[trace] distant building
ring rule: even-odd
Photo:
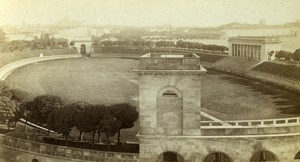
[[[93,53],[92,43],[92,39],[91,36],[74,36],[73,40],[71,41],[74,42],[74,47],[76,47],[76,48],[78,52],[78,53],[83,55]]]
[[[280,40],[278,38],[270,37],[244,37],[238,36],[240,37],[235,37],[229,38],[229,55],[231,56],[238,57],[242,57],[251,59],[255,59],[263,61],[272,60],[275,58],[275,53],[281,50]]]
[[[260,24],[243,24],[233,23],[226,26],[224,28],[222,31],[223,35],[222,37],[226,39],[231,38],[229,37],[246,36],[260,36],[279,37],[295,37],[299,36],[300,27],[297,25],[269,25],[263,24],[266,22],[261,21]]]

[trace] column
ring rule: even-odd
[[[241,44],[241,57],[244,57],[244,46],[245,45]]]
[[[243,45],[244,47],[244,57],[247,57],[247,52],[246,54],[247,49],[247,45]]]
[[[255,59],[259,58],[257,56],[257,52],[256,45],[254,45],[254,51]]]
[[[258,59],[261,60],[261,46],[258,46]]]
[[[252,45],[249,45],[249,55],[251,59],[253,58],[252,47]]]
[[[240,46],[241,45],[237,44],[237,54],[238,58],[240,54]]]
[[[236,56],[236,44],[233,44],[233,56]]]
[[[250,57],[249,54],[250,54],[249,49],[249,45],[246,45],[246,57],[249,58]]]

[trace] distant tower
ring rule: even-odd
[[[262,25],[266,25],[266,21],[267,20],[263,19],[259,21],[259,24]]]
[[[200,122],[201,102],[201,75],[205,74],[206,70],[200,65],[200,59],[197,55],[193,54],[149,54],[142,55],[140,59],[139,69],[134,71],[139,75],[139,128],[140,160],[144,162],[177,161],[183,161],[184,157],[190,150],[188,142],[189,137],[201,136]]]

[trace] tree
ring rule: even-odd
[[[1,108],[4,113],[5,119],[8,125],[8,129],[11,121],[17,121],[22,117],[22,113],[23,111],[20,107],[21,104],[27,100],[28,94],[25,92],[19,89],[12,89],[4,82],[0,82],[0,90],[1,104]]]
[[[121,129],[126,129],[131,128],[133,127],[135,122],[137,121],[138,117],[138,113],[135,107],[134,107],[129,104],[125,103],[120,103],[122,104],[115,104],[110,106],[109,109],[110,110],[112,115],[121,122],[121,124],[118,131],[118,143],[120,143],[120,135]]]
[[[295,50],[295,51],[292,55],[292,59],[295,61],[300,61],[300,49],[299,49]]]
[[[28,100],[28,98],[29,94],[26,92],[20,89],[11,89],[11,95],[12,93],[11,100],[12,100],[19,104],[20,104]]]
[[[20,105],[20,112],[18,113],[21,117],[21,115],[25,117],[25,122],[24,131],[26,131],[26,127],[28,122],[28,120],[31,116],[33,111],[32,110],[34,106],[34,105],[33,101],[27,101],[29,102],[25,102]]]
[[[121,122],[113,116],[108,113],[104,116],[102,121],[103,125],[103,131],[106,136],[108,146],[110,146],[110,137],[112,137],[120,130]]]
[[[0,81],[0,96],[4,96],[10,98],[12,97],[12,93],[10,88],[6,82],[2,81]]]
[[[89,105],[82,109],[78,112],[76,116],[75,123],[76,127],[79,131],[87,133],[91,133],[92,135],[92,144],[94,144],[94,140],[95,134],[98,129],[97,127],[99,122],[98,116],[95,108],[94,105]]]
[[[75,126],[75,117],[76,115],[78,110],[71,105],[69,105],[62,108],[55,108],[50,114],[47,121],[48,123],[47,125],[49,129],[53,129],[53,130],[63,134],[64,137],[65,135],[66,141],[66,145],[68,145],[68,138],[72,128]]]
[[[31,118],[32,119],[39,124],[45,124],[47,123],[47,119],[49,115],[54,109],[63,107],[64,106],[64,102],[60,97],[52,95],[40,95],[42,96],[38,96],[33,99],[33,106],[31,110],[32,111]]]
[[[93,111],[96,116],[97,116],[98,122],[96,126],[96,129],[98,137],[97,140],[99,144],[100,141],[101,133],[104,133],[103,129],[104,125],[103,124],[103,120],[104,116],[108,114],[109,112],[107,107],[103,105],[94,105],[93,108],[94,110]]]
[[[5,96],[0,96],[0,111],[4,112],[4,116],[6,124],[8,125],[8,129],[10,129],[10,123],[13,117],[14,117],[14,113],[12,112],[14,112],[16,108],[16,104],[9,98]]]
[[[6,35],[3,30],[4,29],[0,29],[0,46],[4,44],[2,43],[4,43],[6,39]]]
[[[87,102],[83,101],[78,101],[76,102],[69,105],[69,106],[76,110],[76,113],[74,117],[74,123],[76,127],[77,125],[77,122],[82,122],[80,120],[82,119],[76,119],[81,117],[81,114],[80,114],[82,110],[86,108],[86,107],[92,105]],[[80,141],[81,140],[82,132],[83,131],[79,130],[79,136],[78,140]],[[81,123],[78,123],[79,124]]]

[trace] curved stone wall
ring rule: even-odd
[[[10,73],[14,70],[20,67],[30,64],[43,61],[46,61],[59,59],[72,58],[77,58],[82,56],[77,54],[76,54],[74,55],[58,55],[48,56],[40,57],[36,57],[25,59],[20,60],[13,62],[10,63],[0,68],[0,80],[5,80]]]
[[[300,80],[293,79],[280,76],[279,76],[272,74],[261,72],[253,70],[251,70],[247,72],[245,76],[249,78],[258,79],[258,80],[270,82],[277,85],[287,87],[290,89],[300,92]]]
[[[228,138],[220,137],[192,137],[188,136],[182,137],[174,137],[163,136],[161,137],[157,136],[149,137],[145,140],[140,140],[140,147],[144,148],[148,152],[141,153],[145,156],[140,157],[140,161],[145,162],[152,162],[156,161],[161,153],[171,151],[179,154],[184,157],[184,162],[204,162],[205,158],[212,153],[216,152],[220,152],[224,153],[229,156],[232,160],[232,162],[250,162],[251,158],[258,152],[265,150],[271,152],[275,155],[279,162],[293,162],[300,161],[299,159],[294,159],[296,155],[300,150],[300,135],[296,136],[286,136],[280,137],[276,136],[272,137],[232,137]]]
[[[137,162],[139,155],[132,153],[126,153],[104,152],[99,151],[84,149],[80,149],[62,146],[59,146],[41,143],[26,140],[9,136],[0,135],[0,160],[5,159],[9,162],[29,162],[33,159],[37,159],[40,162],[67,162],[74,161],[78,162],[101,161],[120,161]]]

